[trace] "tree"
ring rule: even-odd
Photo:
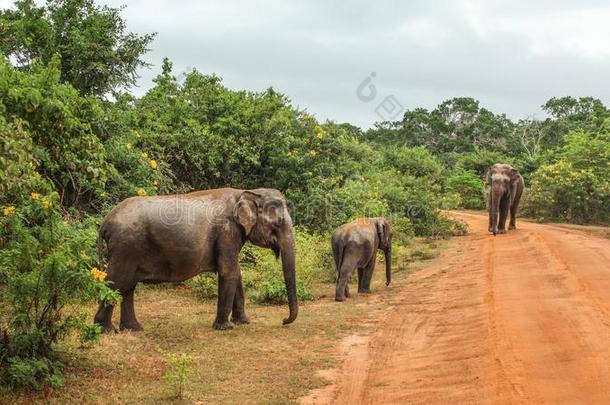
[[[38,6],[34,0],[22,0],[15,3],[15,8],[0,11],[0,51],[15,61],[20,68],[30,66],[35,59],[39,59],[45,64],[50,62],[54,54],[59,54],[61,58],[61,81],[70,83],[84,95],[93,95],[102,96],[121,87],[131,87],[137,78],[137,69],[149,65],[141,59],[156,34],[140,35],[126,31],[126,23],[120,15],[121,9],[104,6],[96,6],[93,0],[47,0],[45,5]]]

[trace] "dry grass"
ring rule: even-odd
[[[333,366],[338,360],[336,345],[341,338],[349,334],[364,333],[373,327],[379,312],[384,310],[395,292],[408,282],[408,274],[423,265],[409,254],[413,251],[437,252],[445,243],[416,241],[408,247],[396,247],[393,283],[389,289],[384,286],[383,263],[379,263],[373,279],[373,295],[355,295],[345,303],[334,303],[334,284],[314,285],[317,301],[301,303],[299,318],[292,325],[282,326],[281,321],[287,314],[287,306],[246,306],[252,323],[223,332],[213,330],[211,326],[215,313],[215,302],[200,302],[191,290],[183,286],[139,286],[136,293],[136,310],[145,331],[136,333],[128,332],[104,336],[99,344],[82,352],[69,345],[63,348],[70,365],[66,375],[74,375],[62,390],[25,394],[4,399],[9,403],[122,403],[127,404],[200,403],[247,404],[252,403],[273,404],[290,403],[310,390],[326,384],[315,371]],[[163,384],[165,365],[161,351],[190,354],[194,360],[183,400],[172,398],[172,391]]]

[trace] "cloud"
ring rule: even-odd
[[[228,87],[236,89],[261,90],[271,86],[289,96],[293,103],[323,119],[351,122],[366,128],[381,118],[374,111],[385,97],[392,95],[406,108],[424,107],[433,108],[448,97],[469,96],[479,99],[484,106],[498,113],[503,112],[516,119],[532,114],[541,114],[539,106],[552,96],[593,96],[609,102],[610,88],[606,85],[610,62],[610,5],[601,0],[475,1],[467,0],[447,1],[419,0],[406,2],[397,0],[330,2],[319,0],[204,1],[130,0],[124,12],[129,29],[143,33],[157,31],[158,35],[147,58],[156,67],[143,73],[137,93],[141,94],[152,85],[152,79],[159,71],[162,58],[166,56],[172,60],[177,74],[189,67],[221,76]],[[377,73],[373,82],[379,97],[370,102],[362,102],[356,95],[357,86],[373,72]],[[104,0],[105,4],[121,6],[126,0]]]

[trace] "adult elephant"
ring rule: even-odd
[[[231,321],[236,324],[250,323],[244,309],[245,298],[238,258],[239,252],[247,240],[258,246],[271,248],[277,256],[281,255],[289,306],[289,315],[282,323],[289,324],[296,319],[298,312],[295,278],[295,248],[292,223],[284,197],[279,191],[272,189],[241,190],[229,188],[223,188],[180,195],[137,197],[128,198],[117,205],[105,218],[99,229],[98,246],[100,257],[104,257],[104,242],[107,242],[107,278],[122,295],[120,329],[135,330],[142,329],[136,318],[133,301],[135,287],[138,282],[178,282],[186,280],[204,271],[218,273],[219,286],[217,313],[213,328],[221,330],[233,328],[228,317],[232,313]],[[116,331],[111,322],[113,306],[100,305],[94,320],[105,332]]]
[[[489,209],[489,231],[495,235],[505,233],[505,223],[510,210],[510,220],[509,229],[516,229],[516,215],[522,193],[524,189],[524,181],[519,172],[507,164],[495,164],[488,169],[486,176],[486,181],[490,186],[488,201]]]
[[[358,268],[358,293],[370,293],[370,287],[372,276],[375,266],[377,249],[381,250],[385,253],[386,276],[386,287],[391,281],[391,256],[392,234],[391,225],[383,218],[362,218],[341,226],[333,233],[331,242],[337,274],[336,301],[343,301],[349,296],[348,281],[350,275],[354,269]]]

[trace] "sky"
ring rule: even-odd
[[[187,0],[175,1],[153,0],[100,0],[101,4],[126,7],[123,13],[129,30],[141,33],[157,32],[157,36],[145,58],[154,67],[140,72],[141,78],[133,92],[140,95],[153,85],[152,78],[159,73],[163,56],[173,61],[175,76],[194,68],[204,73],[216,73],[230,89],[260,91],[271,86],[289,97],[294,105],[322,120],[349,122],[367,129],[380,120],[400,118],[403,110],[421,107],[432,109],[447,98],[467,96],[478,99],[484,107],[515,119],[545,116],[539,106],[553,96],[594,96],[606,103],[610,102],[610,3],[603,1],[570,1],[566,0],[510,1],[410,1],[388,0],[371,1],[275,0]],[[0,0],[2,7],[13,2]]]

